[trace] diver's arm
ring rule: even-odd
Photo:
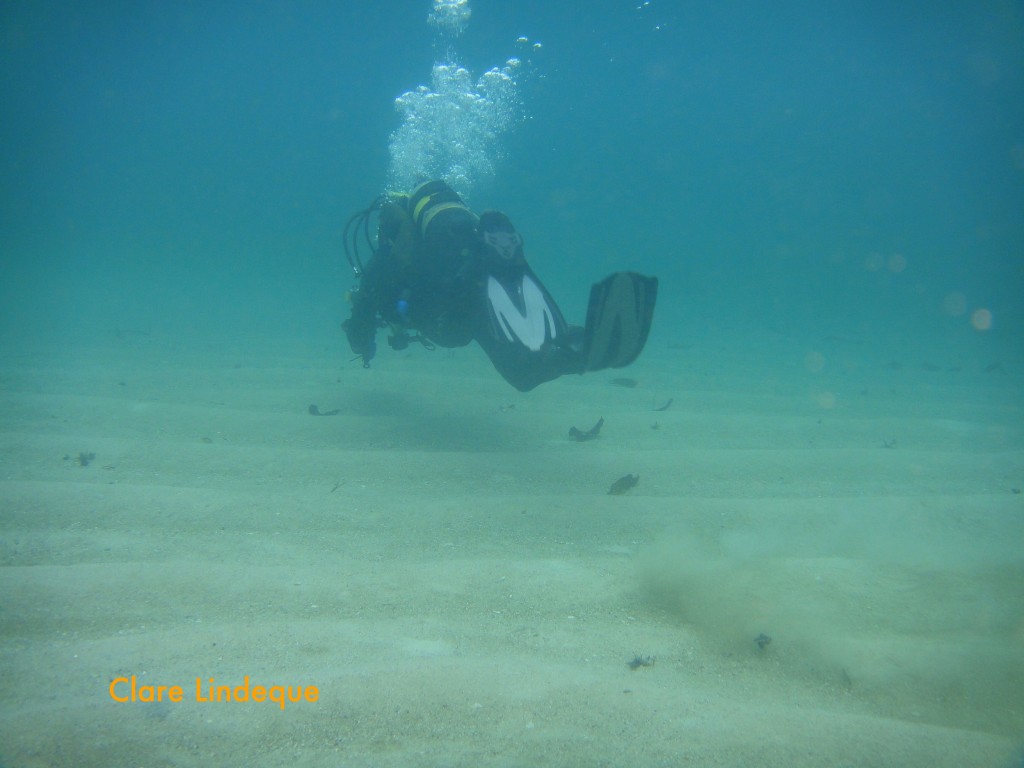
[[[375,338],[377,326],[377,316],[370,302],[363,297],[364,290],[358,290],[352,296],[353,305],[352,314],[342,325],[353,353],[363,358],[364,366],[368,365],[371,359],[375,356],[376,348]]]
[[[342,325],[353,353],[362,357],[364,366],[368,366],[376,352],[375,335],[379,327],[381,268],[377,254],[369,262],[361,278],[359,288],[350,293],[352,309],[350,318],[344,321]]]

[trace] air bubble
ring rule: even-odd
[[[466,200],[473,185],[495,174],[495,164],[502,154],[501,138],[525,118],[518,85],[529,68],[517,57],[509,58],[502,68],[494,67],[475,80],[469,70],[455,63],[452,41],[466,29],[471,13],[468,0],[435,0],[428,21],[446,41],[448,60],[433,65],[429,86],[423,85],[401,95],[393,103],[403,122],[390,138],[391,161],[386,189],[391,192],[405,191],[424,179],[442,178]],[[531,45],[528,38],[520,36],[516,43],[526,46]],[[534,50],[540,49],[540,43],[534,43]]]

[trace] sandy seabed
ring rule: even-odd
[[[8,349],[0,366],[0,579],[0,766],[65,766],[806,766],[1021,766],[1024,725],[1024,442],[1021,375],[1010,364],[949,366],[912,360],[863,360],[840,340],[749,360],[741,346],[654,344],[632,369],[563,379],[523,395],[504,385],[478,350],[384,352],[369,371],[346,361],[342,347],[250,349],[220,343],[188,348],[142,336],[121,336],[77,349]],[[316,686],[316,702],[196,702],[195,680],[238,687],[248,675],[251,685]],[[139,685],[183,687],[184,701],[115,702],[111,680],[135,675]],[[587,428],[606,419],[598,440],[572,442],[569,427]],[[640,484],[624,495],[608,495],[612,482],[633,472]]]

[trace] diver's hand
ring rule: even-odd
[[[376,354],[375,327],[359,322],[353,318],[343,321],[342,327],[346,334],[351,350],[358,358],[362,358],[364,368],[368,368],[370,362]]]
[[[369,343],[360,354],[362,358],[362,364],[363,368],[370,368],[370,361],[375,357],[376,351],[376,342],[374,338]]]

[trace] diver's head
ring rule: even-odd
[[[416,231],[412,218],[408,212],[405,196],[391,195],[381,206],[378,220],[377,249],[391,254],[401,265],[406,266],[413,260],[416,243]]]

